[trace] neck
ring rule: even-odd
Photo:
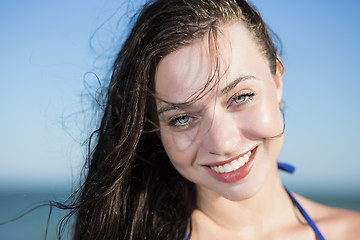
[[[256,231],[260,228],[266,231],[267,228],[271,228],[284,223],[284,219],[293,219],[293,212],[289,211],[284,211],[284,209],[292,209],[292,204],[281,182],[276,168],[276,170],[271,178],[270,176],[271,181],[267,181],[256,194],[244,200],[238,201],[232,201],[227,199],[212,192],[204,190],[198,192],[198,213],[204,221],[206,219],[222,229],[238,231],[241,229],[251,229]]]

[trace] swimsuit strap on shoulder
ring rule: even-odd
[[[303,216],[306,220],[309,225],[314,231],[318,239],[319,240],[325,240],[325,239],[320,232],[315,223],[310,217],[299,203],[295,198],[291,192],[284,186],[285,189],[293,202],[299,210]],[[291,165],[286,163],[278,162],[278,168],[292,174],[295,170],[295,169],[296,168]],[[188,233],[186,232],[184,240],[188,240]],[[190,219],[190,217],[188,221],[189,223]]]
[[[309,225],[314,231],[318,239],[319,240],[325,240],[325,239],[320,232],[315,223],[306,212],[300,204],[295,198],[291,192],[284,186],[288,194],[292,200],[293,202],[299,210],[303,216],[306,220]]]
[[[192,228],[191,223],[191,217],[188,218],[188,223],[187,223],[190,227],[190,234],[191,232],[191,226]],[[188,236],[189,237],[187,230],[185,233],[185,237],[184,240],[188,240]]]
[[[314,231],[318,239],[319,240],[325,240],[325,239],[320,232],[317,227],[315,223],[306,212],[300,204],[295,198],[291,192],[284,186],[284,187],[291,199],[293,203],[294,203],[301,213],[306,220],[309,225]],[[292,174],[295,170],[295,167],[289,164],[281,162],[278,162],[278,169],[283,170],[287,172]]]

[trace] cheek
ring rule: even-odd
[[[269,138],[278,136],[283,133],[284,128],[282,115],[279,107],[276,101],[269,101],[265,99],[262,100],[247,113],[246,129],[252,136],[256,136],[260,138]]]
[[[161,130],[160,133],[161,137],[164,147],[170,151],[175,151],[181,153],[187,152],[193,146],[196,141],[198,134],[198,128],[194,128],[189,131],[179,132],[167,130]]]
[[[174,165],[180,165],[187,164],[192,161],[194,157],[197,144],[196,143],[196,131],[190,131],[185,133],[183,132],[173,132],[166,130],[160,130],[160,134],[163,145],[166,152],[168,156]]]

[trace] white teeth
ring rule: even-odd
[[[225,172],[229,172],[233,171],[233,170],[230,164],[226,163],[224,166],[224,168]]]
[[[211,169],[218,173],[227,173],[232,172],[237,170],[248,162],[251,155],[251,154],[250,150],[248,153],[236,160],[234,160],[230,163],[227,163],[223,165],[213,166],[211,166]]]
[[[231,166],[234,171],[241,167],[241,164],[238,162],[240,161],[234,160],[230,163],[231,165]]]
[[[243,156],[243,160],[245,161],[246,164],[248,162],[250,155],[251,157],[251,152],[249,152]]]
[[[245,162],[243,158],[240,158],[238,161],[240,166],[243,167],[241,166],[245,165],[246,162]]]

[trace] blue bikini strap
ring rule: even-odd
[[[296,206],[299,210],[307,222],[314,231],[318,239],[319,240],[325,240],[325,239],[320,232],[314,222],[306,212],[300,204],[295,198],[291,192],[284,186],[285,189],[290,197],[292,201]],[[295,170],[295,167],[291,165],[286,163],[278,162],[278,169],[280,169],[292,174]]]
[[[319,240],[325,240],[325,239],[320,232],[317,227],[313,220],[310,217],[299,203],[295,198],[291,192],[284,186],[284,187],[286,190],[292,201],[297,207],[303,216],[306,220],[307,222],[314,231]]]
[[[190,223],[190,230],[191,228],[191,217],[189,217],[187,223],[188,226]],[[185,236],[184,240],[188,240],[188,232],[187,231],[185,232]]]
[[[314,231],[318,239],[319,240],[325,240],[325,239],[320,232],[314,222],[306,212],[299,203],[288,189],[284,186],[285,189],[293,202],[299,210],[310,226]],[[283,170],[291,174],[295,171],[295,167],[289,164],[281,162],[278,162],[278,169]],[[188,234],[186,230],[186,234],[184,240],[188,240]]]

